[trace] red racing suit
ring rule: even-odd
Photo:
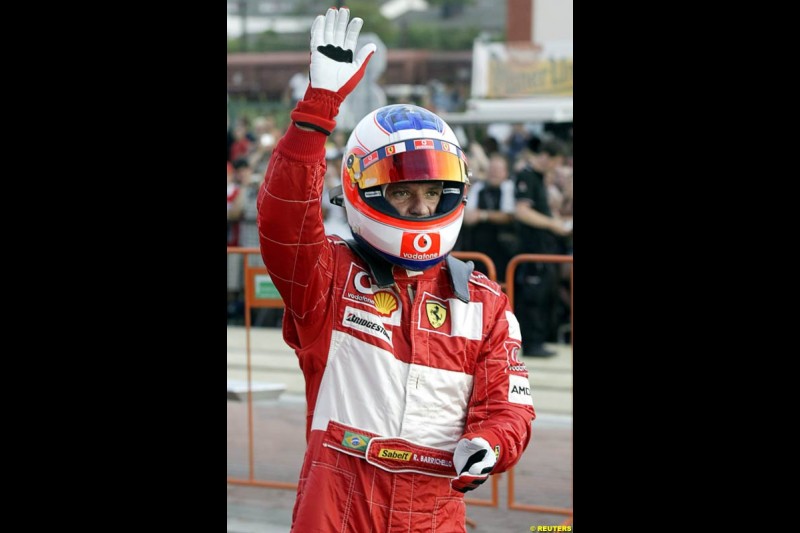
[[[393,266],[394,286],[379,289],[367,264],[339,237],[325,235],[320,205],[325,168],[325,134],[300,130],[293,123],[274,151],[257,201],[261,254],[284,303],[283,338],[296,351],[306,384],[307,416],[307,446],[293,514],[293,533],[465,532],[465,495],[452,489],[449,481],[456,476],[452,453],[461,438],[483,437],[499,457],[492,473],[500,473],[515,465],[529,442],[534,413],[527,370],[517,357],[521,342],[519,326],[499,285],[476,271],[469,276],[469,303],[455,297],[445,261],[421,273]]]

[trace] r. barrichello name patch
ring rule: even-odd
[[[526,405],[533,405],[529,380],[524,377],[515,375],[509,375],[509,383],[508,402]]]

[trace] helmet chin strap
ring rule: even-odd
[[[343,195],[343,187],[341,185],[333,187],[329,191],[329,201],[333,204],[342,207],[344,202]]]
[[[448,253],[445,259],[454,293],[459,300],[465,303],[469,303],[470,299],[468,283],[469,278],[474,268],[474,263],[471,261],[464,262],[454,257]]]
[[[355,239],[346,239],[345,241],[348,245],[369,267],[371,273],[377,284],[381,288],[387,288],[392,286],[395,282],[392,272],[392,264],[377,255],[365,246],[360,245]]]

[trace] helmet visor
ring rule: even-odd
[[[454,145],[436,140],[423,140],[425,148],[413,148],[414,143],[421,143],[417,140],[383,147],[361,158],[351,154],[345,164],[345,170],[351,180],[356,183],[361,190],[385,184],[409,181],[426,181],[430,180],[468,183],[468,169],[460,149]],[[406,149],[409,145],[413,146],[411,150]],[[405,150],[398,150],[398,145]]]

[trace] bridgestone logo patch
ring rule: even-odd
[[[362,310],[356,309],[348,306],[345,310],[342,325],[346,327],[354,329],[381,339],[387,342],[391,343],[391,333],[384,326],[380,317]]]

